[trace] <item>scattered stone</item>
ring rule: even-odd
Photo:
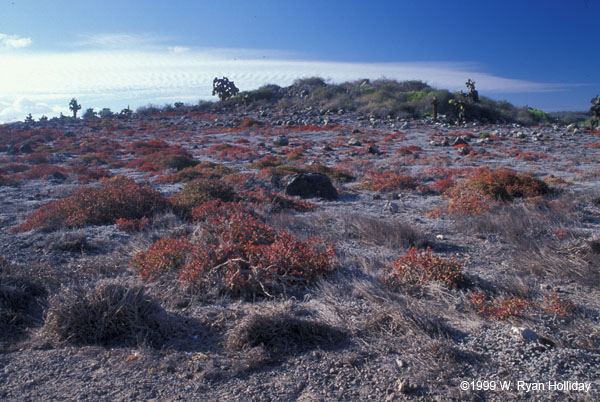
[[[399,209],[398,205],[397,204],[390,201],[387,201],[384,208],[386,212],[394,213],[398,213]]]
[[[395,384],[395,389],[400,393],[404,394],[408,394],[412,392],[415,388],[409,381],[408,379],[398,379]]]
[[[458,150],[459,155],[468,155],[470,153],[470,149],[469,148],[465,146],[466,147],[460,147]]]
[[[67,176],[64,174],[58,171],[54,171],[49,175],[49,179],[56,181],[62,182],[66,180],[67,180]]]
[[[384,153],[381,151],[377,148],[373,146],[368,146],[367,148],[367,152],[371,154],[381,155]]]
[[[511,329],[512,332],[523,340],[527,342],[536,342],[539,340],[539,336],[532,330],[528,328],[520,327],[514,327],[514,325]]]
[[[348,145],[351,146],[360,146],[362,145],[360,141],[355,136],[348,141]]]
[[[454,139],[451,144],[452,146],[461,145],[468,145],[467,141],[465,141],[462,137],[458,137]]]
[[[317,173],[300,173],[292,176],[285,187],[285,193],[289,195],[298,196],[302,198],[322,198],[328,200],[336,200],[339,196],[329,177],[323,174]]]
[[[285,146],[289,145],[289,141],[286,136],[280,135],[273,140],[273,145],[278,146]]]
[[[32,153],[34,152],[33,147],[32,149],[31,143],[27,142],[19,147],[19,152],[24,153],[28,153],[26,154]]]

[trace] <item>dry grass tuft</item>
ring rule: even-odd
[[[578,245],[567,247],[551,241],[543,241],[541,242],[532,242],[525,248],[519,249],[513,257],[513,266],[519,271],[524,271],[535,275],[541,278],[568,280],[573,280],[583,285],[596,285],[600,279],[600,255],[594,252],[592,247],[588,244]]]
[[[338,346],[346,340],[347,334],[342,330],[325,323],[312,319],[296,317],[285,305],[265,313],[252,313],[245,317],[227,336],[226,347],[230,350],[248,350],[259,347],[263,348],[273,356],[286,356],[292,354],[304,352],[308,350],[333,348]]]
[[[370,214],[346,212],[342,214],[331,212],[318,212],[305,217],[283,214],[274,215],[269,218],[274,226],[286,229],[300,238],[307,238],[318,234],[322,238],[329,242],[337,242],[341,240],[357,240],[368,245],[385,247],[391,249],[407,249],[411,247],[425,248],[430,245],[430,241],[425,234],[415,227],[405,223],[394,220],[381,218]]]
[[[17,335],[21,333],[23,328],[32,327],[40,322],[39,315],[47,293],[46,289],[42,286],[26,278],[4,277],[0,277],[0,334],[3,334],[0,339],[7,339],[12,335]]]
[[[405,249],[411,247],[423,248],[430,244],[425,235],[410,225],[396,221],[385,220],[369,215],[356,213],[345,215],[341,223],[343,230],[348,237],[354,237],[365,243],[395,249],[400,248]]]
[[[101,281],[92,288],[63,289],[62,293],[51,300],[47,317],[45,323],[40,332],[42,339],[55,343],[64,343],[80,345],[90,344],[109,345],[134,345],[146,342],[153,346],[159,346],[164,343],[169,332],[171,323],[167,314],[158,303],[148,297],[144,292],[144,287],[128,287],[105,281]]]

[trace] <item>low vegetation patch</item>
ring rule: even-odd
[[[33,326],[39,320],[35,310],[39,309],[47,295],[46,289],[38,283],[26,278],[0,275],[0,333],[5,334],[7,337],[11,335],[18,335],[22,329]],[[7,265],[5,263],[0,262],[0,265]]]
[[[151,218],[155,213],[164,211],[170,207],[168,199],[149,187],[139,185],[131,179],[121,176],[106,180],[100,187],[83,187],[75,191],[71,196],[52,202],[41,207],[28,216],[25,222],[15,228],[14,231],[26,231],[34,229],[53,230],[62,227],[79,227],[90,225],[113,224],[118,219],[132,219]]]
[[[323,245],[319,239],[310,239],[305,242],[298,241],[295,237],[284,231],[279,231],[263,222],[259,216],[237,210],[223,212],[222,206],[213,203],[201,212],[197,210],[194,214],[203,220],[195,235],[188,238],[170,239],[162,239],[135,255],[130,264],[146,279],[152,279],[163,273],[176,271],[182,281],[193,284],[202,288],[215,289],[220,293],[248,296],[259,295],[270,295],[274,292],[283,291],[288,287],[305,286],[314,281],[317,276],[326,274],[338,267],[332,245]]]
[[[516,296],[508,298],[491,298],[481,291],[475,291],[470,297],[469,302],[478,314],[485,318],[491,319],[502,320],[512,317],[521,317],[528,313],[543,313],[551,315],[555,317],[559,316],[565,317],[575,312],[576,308],[574,304],[567,299],[552,292],[551,292],[540,302]]]
[[[434,211],[433,216],[446,212],[452,214],[478,214],[491,211],[501,203],[511,202],[516,198],[536,197],[550,193],[551,189],[546,183],[530,174],[520,174],[506,169],[494,171],[486,167],[476,169],[468,178],[454,184],[444,192],[444,197],[449,200],[447,207]]]
[[[195,207],[205,202],[215,200],[220,200],[226,202],[233,201],[236,195],[234,189],[227,184],[219,180],[197,179],[188,183],[180,192],[173,195],[171,200],[176,208],[184,212],[189,212]]]
[[[384,192],[410,190],[416,189],[419,183],[416,179],[410,176],[402,175],[389,171],[382,172],[368,171],[366,177],[362,179],[360,187],[366,190]]]
[[[142,287],[128,287],[107,282],[101,282],[91,289],[79,288],[66,290],[51,300],[47,317],[45,323],[40,332],[41,338],[52,343],[61,344],[90,345],[136,345],[146,343],[155,346],[160,346],[164,341],[173,327],[166,312],[161,308],[159,304],[146,295]]]
[[[457,289],[466,285],[466,278],[462,271],[463,265],[452,258],[447,259],[432,253],[432,249],[428,248],[425,252],[412,247],[408,252],[400,257],[387,267],[388,274],[383,281],[392,286],[420,286],[435,282],[439,282],[450,288]]]
[[[296,317],[290,312],[276,310],[268,313],[253,313],[242,320],[228,335],[226,343],[227,348],[233,350],[246,350],[256,347],[262,347],[274,357],[281,357],[295,353],[302,353],[314,349],[329,349],[343,342],[348,337],[345,332],[332,326],[314,319]]]

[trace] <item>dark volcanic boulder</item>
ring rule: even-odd
[[[294,175],[289,179],[284,192],[289,195],[299,196],[302,198],[322,198],[328,200],[334,200],[338,198],[338,194],[330,179],[326,175],[318,173],[300,173]]]

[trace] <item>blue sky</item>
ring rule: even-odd
[[[318,75],[335,82],[364,78],[421,79],[439,88],[462,89],[467,78],[474,78],[481,95],[548,110],[588,110],[590,98],[600,92],[600,51],[597,28],[600,17],[600,0],[538,0],[502,1],[474,0],[320,1],[264,0],[78,1],[1,0],[0,8],[0,121],[22,120],[27,113],[54,115],[62,111],[68,114],[68,100],[75,95],[85,107],[120,109],[128,105],[135,107],[151,103],[159,105],[179,101],[191,103],[211,98],[210,89],[213,76],[228,75],[243,91],[268,83],[287,85],[297,78]]]

